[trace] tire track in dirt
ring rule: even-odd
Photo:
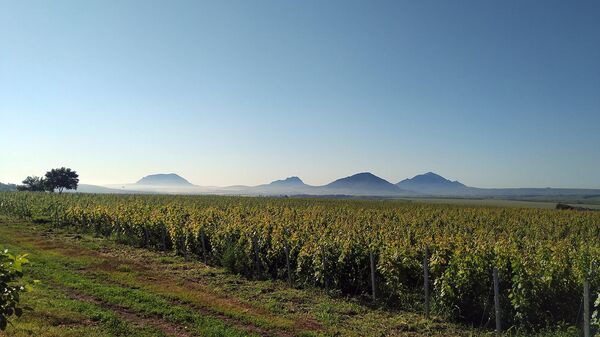
[[[224,297],[212,294],[199,283],[188,280],[177,279],[161,274],[160,265],[153,261],[136,261],[119,257],[118,252],[114,252],[109,248],[104,247],[101,251],[94,251],[67,240],[76,240],[80,236],[70,237],[56,236],[54,232],[38,232],[23,233],[17,240],[31,245],[38,249],[69,257],[87,257],[99,260],[77,272],[92,273],[100,271],[115,272],[118,266],[124,265],[138,274],[139,283],[162,295],[166,295],[173,304],[185,306],[209,316],[214,317],[235,328],[265,336],[270,336],[274,335],[286,337],[294,336],[294,331],[322,331],[322,326],[314,320],[301,319],[290,322],[290,327],[278,327],[265,328],[257,326],[235,316],[246,316],[267,321],[282,320],[282,318],[274,316],[264,310],[235,298]],[[194,303],[173,299],[168,293],[187,293],[194,299]],[[133,318],[134,313],[121,308],[123,314]],[[119,282],[112,282],[121,286],[131,287],[132,285]],[[226,312],[236,313],[228,316]],[[85,297],[90,295],[79,294]]]
[[[56,289],[63,291],[71,299],[85,302],[93,304],[107,310],[109,310],[116,314],[119,318],[137,327],[150,326],[164,333],[165,335],[173,337],[192,337],[193,335],[187,331],[186,327],[175,324],[166,320],[160,316],[155,315],[151,316],[143,316],[126,308],[102,301],[96,297],[75,291],[74,289],[54,285]]]

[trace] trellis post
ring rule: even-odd
[[[430,298],[429,289],[429,252],[428,247],[425,247],[424,255],[423,260],[424,284],[424,294],[425,310],[425,314],[427,318],[429,318],[430,312],[430,301],[429,296]]]
[[[291,286],[293,284],[292,279],[290,263],[290,251],[289,240],[287,239],[288,231],[286,228],[285,232],[286,234],[286,238],[284,244],[285,255],[286,261],[287,276],[288,284]]]
[[[496,330],[496,335],[500,335],[502,330],[501,323],[501,319],[500,296],[499,283],[498,268],[494,266],[493,271],[493,275],[494,297],[495,316]]]
[[[144,247],[148,247],[148,239],[149,241],[148,229],[146,225],[144,225],[143,228],[143,243]]]
[[[327,276],[326,270],[327,266],[326,262],[325,251],[323,245],[320,245],[320,249],[321,253],[322,261],[323,277],[325,285],[326,290],[329,290],[329,282]]]
[[[259,259],[258,242],[256,235],[255,233],[252,238],[252,243],[253,245],[254,255],[255,273],[257,278],[259,277],[260,273]]]
[[[163,225],[161,229],[161,233],[162,245],[163,251],[165,251],[167,250],[166,243],[166,227]]]
[[[375,259],[372,248],[371,250],[370,248],[370,262],[371,278],[372,298],[374,302],[376,299],[376,276]]]
[[[204,264],[207,264],[206,244],[205,243],[205,235],[204,228],[201,228],[201,243],[203,258]]]
[[[584,337],[591,337],[591,310],[590,306],[591,300],[590,295],[591,297],[590,290],[590,279],[592,279],[596,267],[595,263],[591,263],[589,272],[584,279],[583,286],[584,315],[583,329],[584,331]]]

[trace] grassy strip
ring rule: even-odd
[[[202,315],[184,306],[175,306],[166,298],[144,290],[121,287],[111,284],[104,284],[75,272],[69,271],[87,265],[85,259],[79,259],[66,258],[57,254],[37,251],[34,247],[22,247],[10,244],[4,245],[15,252],[28,251],[32,263],[29,267],[30,276],[41,279],[47,284],[57,284],[68,289],[95,297],[103,302],[120,306],[149,317],[158,316],[176,324],[188,326],[191,333],[200,336],[228,336],[235,337],[250,336],[254,334],[225,325],[222,321],[216,318]],[[7,238],[0,234],[0,240],[6,242]],[[111,331],[111,335],[119,336],[128,334],[114,334]],[[32,298],[31,302],[36,303],[38,299]],[[155,336],[158,334],[154,333],[147,336]]]
[[[32,309],[26,312],[21,318],[15,319],[4,333],[5,336],[17,337],[26,336],[52,337],[56,336],[67,337],[77,337],[81,336],[98,337],[112,336],[135,337],[165,336],[162,332],[151,327],[135,326],[123,320],[115,313],[92,303],[71,298],[61,291],[50,287],[44,283],[36,286],[34,290],[23,297],[23,302]]]

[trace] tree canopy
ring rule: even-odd
[[[41,178],[36,176],[29,176],[21,182],[24,184],[22,185],[17,186],[17,190],[22,191],[43,191],[47,190],[46,182],[45,178]]]
[[[65,189],[69,190],[73,189],[77,189],[79,181],[78,174],[74,171],[69,168],[61,167],[62,168],[53,169],[45,174],[45,185],[49,191],[53,191],[58,190],[59,193],[62,193]]]

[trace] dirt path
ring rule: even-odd
[[[123,320],[137,327],[150,326],[158,330],[162,331],[165,335],[173,337],[192,337],[191,333],[188,333],[187,328],[172,323],[156,315],[149,317],[145,317],[125,308],[101,301],[94,297],[86,294],[74,292],[74,291],[70,289],[66,292],[68,296],[73,299],[94,304],[106,309],[110,310],[119,316]]]
[[[186,306],[205,315],[209,315],[241,330],[264,336],[277,336],[290,337],[301,331],[322,332],[322,325],[314,320],[303,317],[293,320],[274,315],[261,308],[237,298],[212,294],[198,277],[192,278],[187,276],[194,273],[188,269],[185,273],[168,270],[155,259],[142,254],[135,254],[136,248],[125,247],[123,251],[117,251],[105,246],[98,250],[87,249],[76,241],[82,237],[74,234],[63,238],[52,231],[37,232],[27,231],[14,238],[16,242],[28,245],[38,250],[63,256],[77,258],[85,257],[94,261],[77,272],[96,276],[101,275],[111,277],[127,274],[127,281],[117,278],[103,280],[131,288],[142,288],[170,299],[173,305]],[[124,308],[101,302],[93,297],[83,294],[76,294],[77,298],[96,303],[113,310],[126,320],[138,324],[144,324],[153,326],[169,335],[178,336],[190,336],[184,327],[177,326],[159,317],[146,318]],[[211,268],[199,263],[190,263],[189,268]]]

